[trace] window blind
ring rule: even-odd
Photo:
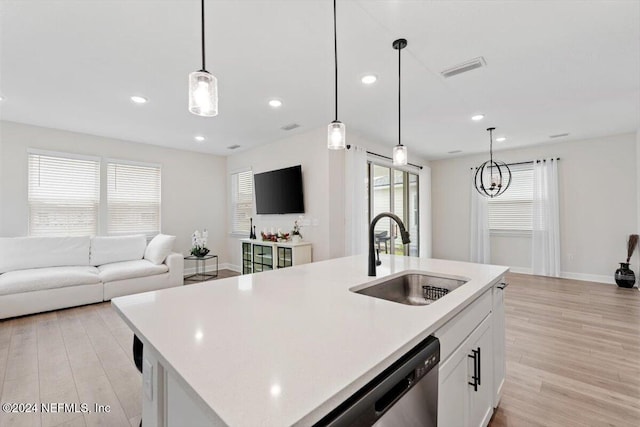
[[[34,153],[28,153],[28,195],[29,217],[29,235],[36,236],[93,235],[97,234],[100,196],[100,164],[99,159],[72,157]]]
[[[108,221],[107,228],[109,234],[130,234],[139,233],[151,236],[160,233],[161,183],[161,168],[157,166],[149,166],[114,162],[108,161],[107,166],[107,213]]]
[[[503,231],[532,231],[532,208],[533,186],[533,170],[531,165],[516,165],[510,167],[512,174],[512,182],[508,189],[500,196],[488,199],[488,208],[489,226],[490,230]]]
[[[250,232],[250,220],[253,210],[253,176],[252,171],[244,171],[232,174],[231,179],[232,211],[232,233],[247,234]]]

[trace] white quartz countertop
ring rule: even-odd
[[[112,300],[112,304],[139,337],[159,354],[161,363],[197,398],[199,404],[230,426],[271,426],[312,425],[418,343],[436,330],[474,300],[509,268],[505,267],[432,259],[381,255],[382,265],[377,268],[378,277],[367,277],[367,256],[349,257],[123,297]],[[464,278],[471,281],[428,306],[410,306],[354,293],[348,289],[367,283],[374,283],[409,270],[422,271],[445,277]]]

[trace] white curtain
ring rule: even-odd
[[[540,275],[560,277],[561,272],[560,261],[559,201],[558,192],[558,175],[557,160],[553,159],[534,160],[532,221],[533,226],[532,235],[532,272],[536,275]]]
[[[432,235],[431,202],[431,170],[429,166],[424,166],[419,173],[419,211],[420,215],[419,224],[419,239],[420,257],[429,258],[432,256]],[[411,236],[412,241],[417,237]]]
[[[368,209],[368,198],[366,182],[368,178],[367,173],[367,155],[364,149],[353,146],[348,150],[346,150],[345,167],[345,210],[346,216],[345,231],[346,235],[345,250],[345,255],[354,255],[367,253]]]
[[[470,213],[470,262],[490,264],[490,236],[488,220],[488,198],[479,194],[474,185],[475,169],[472,169],[470,179],[471,186]]]

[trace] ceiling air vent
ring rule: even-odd
[[[569,133],[563,133],[559,134],[551,135],[548,137],[552,139],[557,138],[564,137],[569,135]]]
[[[449,151],[448,154],[455,154],[460,153],[463,151],[461,150],[452,150],[454,151]]]
[[[236,144],[233,145],[229,146],[228,145],[227,149],[234,150],[240,147],[240,145]]]
[[[481,67],[486,66],[486,60],[482,57],[479,57],[472,59],[444,70],[441,73],[444,78],[449,78],[459,74],[467,72]]]
[[[287,131],[292,130],[296,128],[300,127],[300,125],[296,123],[292,123],[281,127],[281,129]]]

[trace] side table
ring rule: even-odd
[[[200,257],[190,255],[184,257],[184,260],[195,261],[196,269],[196,273],[184,277],[184,280],[199,281],[205,281],[210,278],[214,278],[218,277],[218,255],[207,255]],[[211,274],[206,272],[206,261],[215,258],[216,265],[215,274]]]

